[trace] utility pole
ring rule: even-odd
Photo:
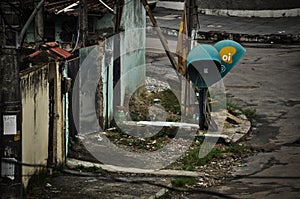
[[[43,8],[40,8],[37,12],[36,16],[35,17],[35,43],[36,49],[39,49],[40,45],[43,43],[44,39],[44,12]],[[36,6],[39,4],[35,3],[35,7]]]
[[[0,8],[0,60],[0,132],[0,162],[1,177],[10,179],[6,187],[8,189],[0,191],[0,198],[22,198],[22,192],[23,188],[22,183],[22,122],[20,80],[19,74],[20,64],[20,50],[26,32],[34,17],[36,21],[36,41],[38,47],[43,38],[44,31],[43,28],[43,12],[39,9],[43,6],[44,0],[41,0],[36,6],[33,12],[24,25],[21,17],[24,17],[22,10],[22,5],[20,0],[11,0],[9,1],[1,1]]]
[[[87,0],[80,0],[80,11],[79,15],[80,23],[80,32],[82,45],[80,46],[85,47],[87,45],[88,29],[88,19],[87,4]]]
[[[121,65],[120,42],[120,38],[121,26],[120,28],[121,23],[123,8],[124,4],[124,0],[114,0],[115,4],[114,9],[115,18],[114,25],[115,25],[114,30],[113,51],[113,85],[114,89],[113,98],[113,114],[117,114],[118,109],[116,107],[120,105],[121,99],[121,84],[117,85],[121,77]],[[105,115],[108,115],[108,111],[107,114]]]
[[[193,46],[192,47],[193,40],[194,40],[196,36],[196,32],[198,28],[197,25],[198,27],[197,21],[198,23],[198,16],[197,11],[198,13],[198,7],[195,1],[197,0],[186,0],[185,7],[186,5],[186,14],[187,20],[186,18],[187,24],[187,35],[190,41],[189,41],[188,45],[189,45],[188,49],[188,53],[190,51]]]
[[[190,41],[188,43],[188,53],[193,47],[195,38],[196,38],[198,26],[198,16],[197,11],[198,13],[198,8],[195,2],[195,0],[186,0],[187,16],[187,25],[188,37]],[[204,111],[205,113],[204,106],[205,101],[207,98],[207,89],[205,88],[199,90],[199,97],[198,102],[199,100],[199,126],[201,130],[204,130],[205,128],[205,118]],[[186,100],[186,102],[189,102],[189,95],[188,93]]]
[[[20,1],[12,0],[6,4],[2,1],[1,6],[0,30],[2,41],[1,39],[0,62],[0,77],[1,81],[0,94],[0,137],[1,143],[0,147],[1,169],[1,177],[8,178],[10,179],[7,190],[1,191],[0,197],[4,196],[6,198],[21,198],[22,192],[22,165],[17,163],[22,161],[21,123],[22,118],[21,109],[21,98],[20,89],[19,72],[20,64],[19,60],[18,37],[18,31],[21,27],[19,8],[21,10]]]
[[[197,31],[199,27],[198,26],[198,7],[196,3],[196,0],[186,0],[185,3],[185,7],[183,15],[183,20],[181,25],[183,25],[180,30],[182,34],[187,34],[185,35],[178,35],[182,37],[180,38],[179,36],[180,45],[178,45],[179,58],[177,59],[180,61],[178,66],[178,70],[180,70],[188,81],[189,79],[188,73],[186,73],[187,70],[185,61],[187,61],[183,58],[186,58],[188,54],[195,45],[196,43],[195,38],[196,40]],[[195,110],[189,106],[194,103],[190,101],[190,90],[188,85],[183,82],[182,86],[182,90],[184,90],[184,91],[181,97],[182,103],[185,105],[184,114],[190,114],[191,110]]]

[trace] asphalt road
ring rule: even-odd
[[[253,130],[250,134],[246,143],[255,150],[258,151],[256,155],[247,159],[247,166],[236,168],[235,173],[236,177],[225,184],[211,189],[238,198],[300,198],[299,194],[300,190],[300,125],[299,121],[300,115],[300,62],[299,58],[300,54],[300,48],[296,46],[274,46],[270,48],[258,47],[254,44],[253,47],[246,47],[247,51],[246,55],[238,65],[225,77],[224,82],[227,92],[231,94],[238,104],[245,109],[256,109],[256,116]],[[187,198],[199,198],[199,196],[187,195]]]
[[[212,190],[238,198],[300,198],[299,194],[300,190],[300,125],[299,121],[300,115],[300,62],[299,58],[300,54],[300,46],[285,45],[255,44],[244,43],[247,51],[245,56],[241,61],[224,79],[224,83],[227,93],[232,96],[234,103],[245,109],[255,110],[256,114],[253,130],[247,137],[246,144],[258,153],[248,159],[245,167],[238,167],[234,173],[236,177],[230,180],[224,185],[212,188]],[[159,42],[152,39],[148,47],[153,48],[160,46]],[[184,194],[182,195],[188,198],[207,198],[207,196]],[[168,40],[170,48],[174,50],[176,45],[173,40]],[[161,58],[160,65],[170,65],[167,59]]]
[[[248,167],[239,168],[235,174],[243,176],[236,179],[224,186],[217,187],[216,190],[232,195],[238,198],[299,198],[300,186],[300,133],[299,135],[300,125],[299,121],[300,115],[300,62],[299,58],[300,52],[300,48],[288,46],[285,47],[277,46],[273,48],[247,48],[247,54],[239,66],[234,69],[226,78],[224,81],[229,93],[233,94],[234,98],[238,99],[245,108],[249,108],[256,109],[256,126],[252,133],[248,144],[260,152],[256,155],[248,159]]]
[[[299,198],[300,186],[300,161],[299,157],[300,153],[300,126],[299,122],[300,114],[300,60],[298,59],[300,54],[300,46],[261,45],[245,43],[243,44],[247,51],[245,56],[239,64],[225,77],[224,82],[226,90],[232,97],[236,103],[244,109],[249,109],[256,110],[256,116],[253,130],[246,138],[245,143],[257,153],[253,156],[248,158],[244,167],[236,167],[233,173],[235,177],[229,179],[223,184],[216,187],[209,188],[209,190],[224,194],[236,198]],[[134,178],[135,186],[131,184],[124,182],[117,184],[114,182],[107,184],[106,180],[111,178],[75,178],[71,180],[72,176],[67,176],[63,175],[54,182],[46,183],[46,189],[42,187],[43,191],[39,194],[46,196],[44,198],[60,195],[64,187],[58,183],[65,179],[76,184],[74,179],[78,179],[78,186],[86,188],[80,190],[81,195],[77,195],[78,197],[87,196],[104,198],[105,194],[109,197],[113,195],[119,198],[146,198],[160,190],[160,186],[153,186],[148,184],[136,183],[136,178]],[[155,53],[159,53],[161,56],[151,57],[146,60],[159,66],[159,70],[150,67],[151,75],[157,73],[156,77],[160,77],[161,80],[168,79],[176,79],[176,74],[170,66],[170,63],[167,57],[163,55],[163,50],[159,41],[157,38],[149,38],[147,42],[147,52]],[[203,195],[187,193],[178,193],[170,192],[171,198],[210,198],[209,195]],[[154,178],[155,184],[167,185],[169,181],[162,178]],[[168,40],[171,50],[174,50],[176,46],[176,37]],[[112,187],[116,187],[116,189],[106,188],[103,184]],[[76,185],[71,192],[77,193]],[[121,187],[125,187],[126,193],[121,191]],[[91,181],[93,189],[88,188]],[[130,184],[131,190],[126,188]],[[90,194],[101,194],[96,196]]]

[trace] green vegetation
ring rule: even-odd
[[[203,138],[197,138],[194,142],[193,144],[188,151],[184,154],[179,161],[180,168],[184,170],[193,171],[197,170],[198,167],[203,166],[207,164],[212,161],[225,158],[228,156],[234,157],[238,156],[243,157],[247,156],[252,151],[246,146],[237,144],[237,143],[232,144],[228,145],[220,144],[215,145],[212,149],[205,157],[201,158],[199,158],[199,152]]]
[[[256,110],[251,108],[244,109],[239,105],[232,99],[232,96],[228,95],[227,96],[227,108],[228,112],[234,114],[232,115],[238,116],[242,114],[244,114],[247,118],[248,120],[253,121],[255,119],[256,115]]]
[[[254,109],[244,109],[246,110],[242,110],[243,114],[251,121],[255,119],[256,115],[256,110]]]
[[[245,146],[237,144],[233,144],[229,145],[227,148],[226,146],[225,152],[233,153],[233,154],[237,155],[242,156],[249,153],[250,152],[249,148],[248,148]]]
[[[170,89],[159,92],[155,92],[149,93],[144,90],[140,91],[138,95],[132,95],[132,96],[129,103],[129,107],[130,111],[129,114],[133,121],[145,121],[150,120],[149,109],[149,107],[153,106],[155,104],[154,99],[159,99],[159,100],[158,104],[162,107],[163,107],[167,114],[167,121],[180,121],[181,109],[180,104],[177,99],[177,98],[173,92]]]
[[[153,93],[146,92],[145,88],[141,88],[137,95],[132,95],[129,102],[129,108],[128,113],[134,121],[146,120],[150,120],[149,108],[155,105],[159,104],[167,114],[167,121],[180,121],[181,113],[180,104],[174,94],[171,90],[166,90],[159,92],[151,92]],[[135,126],[129,127],[136,131],[142,130],[141,134],[151,136],[142,136],[144,139],[137,138],[129,135],[121,129],[117,127],[117,130],[107,133],[107,137],[116,144],[122,145],[130,150],[153,151],[160,149],[167,145],[177,132],[177,128],[164,127],[159,132],[155,132],[156,129],[152,130],[150,126],[146,128],[147,132],[143,129],[139,129]],[[177,167],[186,170],[196,170],[201,166],[208,164],[210,161],[227,157],[227,155],[232,156],[244,156],[250,152],[246,147],[236,144],[228,145],[228,146],[220,144],[216,145],[205,157],[199,159],[199,151],[204,137],[197,137],[190,148],[178,162]],[[233,98],[230,94],[227,94],[227,109],[232,115],[238,116],[244,114],[249,120],[253,120],[256,115],[255,109],[247,109],[243,110]],[[235,121],[229,119],[226,121],[234,124]],[[214,96],[214,94],[209,94],[209,96]],[[159,108],[157,112],[160,112]]]
[[[154,110],[153,114],[159,118],[161,113],[165,114],[163,118],[167,121],[173,122],[180,121],[181,115],[181,108],[176,96],[171,90],[166,90],[158,92],[147,92],[143,86],[135,93],[137,94],[132,95],[129,101],[129,110],[123,110],[127,112],[125,117],[129,117],[134,121],[150,121],[152,116],[149,110],[151,106]],[[108,139],[116,144],[122,145],[126,147],[129,147],[134,150],[154,151],[159,149],[163,147],[170,142],[170,138],[172,138],[176,135],[178,127],[164,127],[160,129],[156,127],[139,128],[135,126],[127,125],[125,129],[119,127],[113,120],[111,125],[117,128],[113,131],[107,132]],[[145,139],[140,139],[127,134],[126,131],[138,132]]]
[[[188,170],[192,171],[196,169],[196,167],[205,165],[206,164],[213,159],[218,159],[223,157],[222,150],[216,147],[213,148],[205,157],[201,158],[199,158],[199,156],[200,144],[193,147],[189,150],[187,151],[185,156],[182,157],[180,161],[181,161],[184,170]]]
[[[182,177],[177,177],[171,181],[173,187],[180,188],[181,188],[185,187],[189,185],[193,185],[196,184],[197,180],[195,177],[181,176]]]

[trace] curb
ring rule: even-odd
[[[184,2],[176,2],[162,1],[158,1],[156,5],[156,7],[164,8],[168,9],[177,10],[184,10]]]
[[[71,169],[73,169],[80,165],[86,167],[97,167],[109,172],[127,173],[138,174],[146,174],[160,176],[180,176],[197,177],[204,176],[204,173],[188,171],[180,170],[153,170],[149,169],[129,168],[121,167],[112,165],[108,165],[97,163],[93,163],[91,162],[68,158],[66,162],[67,167]]]
[[[299,44],[300,42],[300,34],[286,34],[288,35],[280,34],[276,34],[256,35],[252,35],[240,33],[232,33],[215,31],[205,32],[200,30],[197,34],[197,39],[195,40],[205,40],[218,41],[227,39],[232,40],[239,42],[260,43],[281,44]],[[178,30],[165,27],[160,27],[163,33],[169,36],[176,37],[178,37]],[[156,34],[155,32],[150,30],[152,34]]]
[[[198,11],[199,12],[202,14],[208,15],[225,16],[245,17],[251,17],[270,18],[289,17],[295,17],[300,16],[300,9],[298,8],[292,9],[272,10],[239,10],[219,9],[205,9],[199,8]]]
[[[239,42],[243,42],[264,43],[269,43],[274,44],[272,43],[281,44],[299,44],[300,42],[300,34],[293,35],[291,34],[285,35],[275,34],[257,35],[253,35],[237,33],[217,32],[212,31],[210,32],[199,31],[197,34],[197,40],[207,40],[218,41],[227,39],[232,40]]]
[[[214,9],[198,8],[198,12],[208,15],[226,16],[247,17],[260,17],[264,18],[279,17],[293,17],[300,16],[300,8],[289,9],[271,10],[240,10],[220,9]],[[184,10],[184,2],[176,2],[162,1],[158,1],[156,5],[156,7],[175,10]]]

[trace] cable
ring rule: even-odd
[[[36,164],[26,163],[13,159],[4,159],[6,158],[2,159],[2,162],[11,163],[23,166],[32,167],[40,167],[47,168],[47,165],[41,164]]]

